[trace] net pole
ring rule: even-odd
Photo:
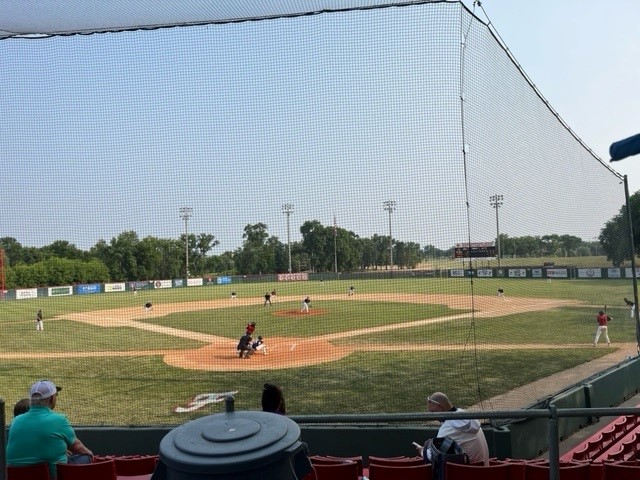
[[[634,297],[634,301],[636,306],[634,310],[636,329],[637,353],[640,354],[640,314],[638,311],[638,294],[637,277],[635,255],[635,248],[632,217],[631,212],[627,174],[623,176],[624,183],[626,208],[626,212],[629,228],[629,238],[631,262]]]

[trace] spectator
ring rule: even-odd
[[[15,418],[9,429],[6,453],[7,466],[23,466],[46,462],[49,466],[51,477],[56,478],[56,463],[87,464],[93,462],[93,454],[77,437],[66,416],[53,412],[56,405],[59,392],[61,388],[56,386],[52,381],[42,380],[33,384],[30,390],[30,400],[31,406],[29,410]],[[67,457],[67,449],[72,454]]]
[[[29,398],[23,398],[18,401],[14,406],[13,412],[14,416],[14,418],[22,414],[27,412],[30,408],[31,403]]]
[[[443,421],[436,437],[449,437],[459,444],[468,456],[471,463],[483,462],[485,466],[489,464],[489,456],[488,445],[479,421],[475,419],[451,419]],[[463,412],[464,410],[458,408],[453,405],[445,394],[440,392],[436,392],[427,398],[427,406],[429,412]],[[426,461],[430,461],[429,452],[425,452],[423,446],[416,447],[418,452]]]
[[[265,383],[263,387],[262,398],[262,411],[269,412],[285,415],[286,413],[286,409],[285,402],[282,390],[279,386],[269,383]]]

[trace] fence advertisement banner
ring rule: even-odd
[[[451,269],[450,272],[450,277],[464,277],[465,274],[463,269]]]
[[[172,288],[172,280],[157,280],[155,281],[154,282],[154,286],[156,289],[165,288]]]
[[[602,271],[603,270],[599,269],[580,268],[579,270],[578,268],[578,278],[602,278]]]
[[[546,274],[547,278],[567,278],[568,276],[568,272],[566,268],[547,268],[546,270]]]
[[[71,286],[62,286],[60,287],[49,287],[48,290],[48,296],[52,297],[55,296],[63,296],[72,295],[73,293],[73,287]]]
[[[621,278],[621,269],[619,268],[608,268],[607,271],[607,277],[610,278]]]
[[[38,296],[38,290],[37,288],[33,288],[31,289],[20,289],[16,290],[16,300],[37,298]]]
[[[477,276],[486,278],[489,277],[493,277],[493,270],[491,269],[478,269],[477,272]]]
[[[187,279],[187,285],[188,287],[197,286],[203,286],[204,283],[202,278],[191,278]]]
[[[632,268],[627,267],[626,269],[625,267],[625,277],[628,278],[633,278],[633,272]],[[639,278],[640,278],[640,268],[636,268],[636,277]]]
[[[101,292],[101,285],[99,284],[82,284],[76,286],[76,292],[78,295],[89,294],[96,294]]]
[[[526,269],[509,269],[508,272],[508,277],[511,278],[526,278]]]
[[[105,290],[104,288],[105,293],[124,292],[126,289],[126,285],[123,281],[123,283],[119,283],[105,284]]]
[[[532,278],[541,278],[543,277],[542,270],[541,268],[532,268],[531,271]]]
[[[287,273],[283,274],[278,274],[277,278],[279,282],[280,281],[307,281],[309,277],[307,273]]]

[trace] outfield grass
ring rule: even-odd
[[[38,378],[51,378],[63,387],[59,407],[78,425],[119,425],[178,424],[209,413],[222,411],[223,405],[213,404],[188,414],[173,414],[173,408],[185,404],[197,394],[238,390],[236,400],[238,409],[259,409],[261,385],[268,380],[283,385],[290,414],[394,412],[423,411],[425,395],[434,390],[446,391],[463,407],[606,354],[607,348],[587,348],[594,336],[596,310],[605,304],[614,318],[609,330],[612,343],[635,342],[635,325],[621,301],[632,294],[629,280],[570,280],[474,279],[472,284],[468,279],[394,279],[390,280],[303,282],[280,284],[250,284],[143,291],[138,294],[118,293],[2,302],[0,353],[29,352],[28,358],[0,359],[0,393],[9,406],[25,395],[28,385]],[[123,357],[42,358],[41,352],[122,351],[199,347],[201,342],[129,328],[100,328],[67,320],[47,321],[53,316],[63,317],[69,313],[138,306],[150,299],[155,304],[227,298],[234,288],[241,298],[262,296],[265,291],[277,288],[279,297],[344,293],[344,299],[312,303],[312,308],[323,308],[327,314],[303,320],[273,315],[281,309],[299,309],[299,301],[278,303],[271,308],[255,305],[213,309],[144,319],[160,325],[237,339],[247,320],[255,320],[266,337],[317,335],[458,314],[442,305],[434,305],[357,301],[360,293],[432,293],[494,295],[498,286],[503,286],[507,295],[578,300],[582,305],[494,318],[460,319],[343,339],[335,343],[390,345],[433,345],[451,348],[447,350],[358,351],[338,361],[307,367],[268,371],[212,372],[180,369],[166,365],[158,355]],[[558,345],[574,344],[577,348],[489,350],[489,344],[514,345],[523,344]],[[34,315],[39,307],[45,311],[45,333],[35,334]],[[348,300],[346,293],[351,282],[356,286],[356,297]]]

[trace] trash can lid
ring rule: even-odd
[[[295,422],[287,417],[269,412],[249,411],[235,411],[202,417],[175,428],[162,439],[160,446],[160,458],[168,468],[186,472],[211,474],[240,472],[257,468],[274,462],[284,457],[290,457],[302,447],[300,440],[300,428]]]

